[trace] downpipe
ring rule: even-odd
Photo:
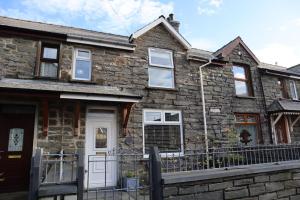
[[[201,91],[202,105],[203,117],[204,129],[205,143],[206,155],[207,169],[209,169],[209,154],[208,139],[207,124],[206,113],[205,96],[204,92],[203,79],[202,68],[203,68],[211,64],[213,60],[209,59],[210,60],[206,63],[200,66],[199,65],[200,82]]]

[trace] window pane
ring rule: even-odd
[[[145,125],[144,129],[145,139],[145,153],[148,154],[151,146],[158,146],[160,152],[181,152],[181,140],[180,125]]]
[[[177,112],[166,112],[165,115],[165,121],[170,122],[179,122],[179,113]]]
[[[297,100],[298,98],[296,87],[295,82],[294,81],[290,81],[290,90],[291,96],[293,100]]]
[[[236,128],[237,133],[239,138],[239,142],[242,144],[247,145],[252,145],[257,144],[257,126],[255,125],[237,125]]]
[[[173,82],[174,84],[173,77],[173,73],[172,69],[153,68],[152,68],[153,67],[149,68],[149,86],[160,87],[173,88]]]
[[[107,128],[96,128],[95,144],[95,148],[107,148]]]
[[[246,82],[242,81],[235,81],[235,85],[236,95],[247,96],[248,96],[248,93],[247,86]]]
[[[76,60],[75,73],[75,78],[78,79],[90,80],[91,67],[91,63],[90,61],[80,60]]]
[[[166,66],[173,67],[172,60],[172,56],[171,56],[172,54],[171,53],[157,50],[150,50],[150,54],[151,58],[150,57],[151,63],[149,63],[155,65]]]
[[[40,76],[47,77],[52,77],[56,78],[57,77],[58,63],[48,63],[42,62],[41,65],[40,72]]]
[[[237,66],[233,66],[233,68],[234,78],[245,79],[246,79],[245,73],[245,69],[242,67]]]
[[[10,129],[8,145],[8,150],[9,152],[22,151],[23,149],[23,143],[24,133],[24,129],[18,128],[13,128],[11,129]]]
[[[89,51],[79,50],[78,51],[78,55],[77,56],[81,58],[91,59],[90,58],[90,52]]]
[[[57,52],[58,52],[57,48],[44,47],[43,52],[43,58],[53,59],[57,59]]]
[[[246,122],[245,117],[244,115],[236,115],[235,118],[236,122]]]
[[[146,112],[145,115],[146,120],[145,118],[145,120],[149,122],[150,121],[162,121],[161,118],[161,112]]]

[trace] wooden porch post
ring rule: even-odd
[[[48,101],[47,99],[43,99],[42,102],[43,122],[43,135],[46,137],[48,135],[49,119],[49,112]]]

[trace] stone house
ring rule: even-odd
[[[162,16],[134,33],[130,37],[98,32],[76,28],[0,17],[0,125],[0,177],[5,176],[0,183],[0,192],[27,189],[31,155],[36,148],[43,148],[44,152],[55,153],[61,151],[72,153],[83,147],[86,155],[99,155],[99,157],[115,152],[139,152],[147,157],[150,146],[157,145],[162,153],[183,154],[188,149],[204,148],[205,144],[204,124],[199,67],[208,63],[202,70],[207,124],[207,136],[210,145],[220,146],[228,143],[230,137],[234,136],[239,144],[253,145],[260,144],[268,144],[276,141],[270,131],[270,117],[267,107],[278,98],[275,88],[277,82],[271,83],[276,75],[266,73],[261,63],[242,40],[239,36],[215,52],[210,52],[193,48],[179,32],[179,23],[170,15],[167,19]],[[106,186],[113,186],[117,184],[117,166],[112,166],[106,174],[107,179]],[[101,165],[99,171],[93,175],[99,181],[104,174]],[[94,182],[91,186],[98,187],[103,186],[104,182]],[[273,69],[282,77],[287,78],[286,73]],[[297,76],[297,72],[289,72],[289,76]],[[294,115],[290,120],[297,122]]]

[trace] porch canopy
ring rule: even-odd
[[[288,131],[293,131],[293,128],[295,124],[299,121],[300,117],[300,101],[287,99],[277,99],[279,100],[274,100],[271,104],[267,109],[267,111],[270,116],[271,121],[272,135],[275,142],[276,143],[277,143],[275,135],[276,135],[276,128],[275,128],[277,123],[283,116],[286,117],[288,126],[289,127]],[[293,120],[291,116],[295,116],[293,118]]]
[[[43,113],[44,117],[46,118],[44,124],[44,130],[48,129],[47,125],[48,115],[48,98],[63,99],[68,99],[76,101],[76,111],[75,117],[79,124],[80,108],[80,100],[87,101],[95,101],[116,102],[121,103],[123,112],[123,128],[126,129],[129,116],[131,108],[134,103],[139,102],[142,98],[142,96],[133,93],[125,89],[117,87],[109,86],[104,86],[98,85],[91,83],[63,82],[43,80],[22,79],[4,78],[0,79],[0,84],[1,94],[12,96],[21,96],[25,97],[28,96],[40,98],[42,99]],[[44,131],[45,136],[48,131]]]

